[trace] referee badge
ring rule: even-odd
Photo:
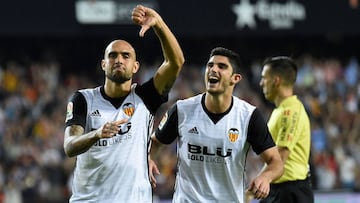
[[[228,137],[230,141],[230,142],[234,143],[239,137],[239,130],[235,128],[231,128],[228,132]]]
[[[135,107],[134,106],[132,103],[127,103],[123,105],[123,110],[126,115],[130,117],[134,114]]]

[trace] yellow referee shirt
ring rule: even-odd
[[[279,183],[287,181],[304,180],[307,176],[309,169],[309,161],[310,149],[311,135],[309,118],[301,101],[294,95],[287,98],[276,108],[273,111],[268,122],[268,127],[277,146],[289,148],[290,153],[288,159],[284,165],[285,169],[284,174],[273,183]]]

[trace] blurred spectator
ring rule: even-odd
[[[322,152],[326,150],[327,146],[327,140],[326,133],[323,127],[316,119],[312,119],[311,122],[311,141],[312,145],[311,149],[313,154],[317,154]]]
[[[335,188],[335,187],[337,183],[337,165],[335,161],[335,159],[332,153],[328,150],[324,150],[315,156],[315,173],[317,176],[317,186],[316,184],[314,188],[322,190],[330,191]]]
[[[355,186],[356,170],[356,163],[354,158],[353,158],[348,150],[347,149],[342,159],[343,160],[338,160],[340,164],[339,165],[340,179],[340,183],[341,183],[340,187],[345,189],[349,189],[353,190]]]

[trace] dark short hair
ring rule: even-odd
[[[270,66],[270,73],[273,74],[279,75],[288,85],[290,85],[294,84],[296,80],[298,67],[297,66],[293,59],[287,56],[278,56],[274,57],[271,57],[264,60],[263,65],[263,66],[267,65]]]
[[[233,68],[233,73],[240,73],[241,61],[239,54],[234,51],[228,49],[223,47],[217,47],[213,49],[212,50],[210,54],[210,58],[211,57],[215,55],[218,55],[227,57],[229,60],[229,61]]]

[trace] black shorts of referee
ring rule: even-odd
[[[286,182],[274,184],[270,184],[270,192],[267,198],[264,199],[259,202],[262,203],[313,203],[314,201],[314,196],[311,183],[310,178],[307,178],[304,180],[288,181]]]

